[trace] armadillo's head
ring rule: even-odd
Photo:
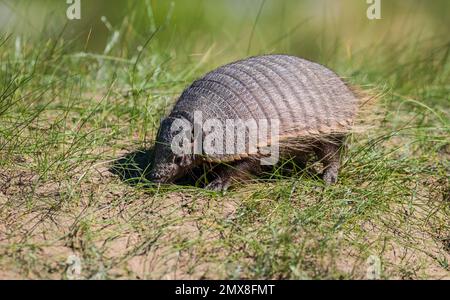
[[[191,156],[183,153],[175,153],[172,147],[173,141],[180,133],[180,129],[176,130],[172,129],[173,118],[167,118],[162,121],[157,136],[154,152],[153,168],[150,174],[150,180],[156,183],[170,183],[174,181],[185,174],[189,167],[192,163]]]

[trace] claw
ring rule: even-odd
[[[225,192],[228,188],[230,184],[229,182],[225,180],[225,181],[220,178],[217,178],[208,184],[205,188],[212,191],[223,192]]]

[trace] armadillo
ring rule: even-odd
[[[217,175],[206,187],[213,190],[225,190],[235,181],[247,180],[262,173],[261,158],[267,156],[262,149],[275,141],[279,144],[279,156],[303,160],[307,154],[314,154],[324,165],[323,178],[326,184],[332,184],[337,181],[340,164],[340,153],[345,138],[351,131],[359,108],[360,100],[347,83],[334,72],[320,64],[290,55],[262,55],[248,58],[227,64],[212,71],[190,84],[182,93],[168,116],[162,120],[156,139],[153,164],[149,179],[158,183],[170,183],[183,176],[195,167],[202,166],[212,167],[212,163],[220,163]],[[173,128],[174,121],[181,119],[195,128],[195,112],[201,112],[203,120],[216,119],[225,122],[225,120],[278,120],[278,127],[276,139],[268,138],[264,145],[258,144],[250,151],[249,140],[245,140],[246,147],[234,152],[207,154],[202,145],[195,142],[199,135],[194,133],[190,138],[193,146],[197,145],[198,152],[174,153],[172,146],[175,135],[180,133]],[[218,141],[231,142],[229,137]],[[245,131],[258,129],[248,127]]]

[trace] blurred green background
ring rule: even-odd
[[[50,37],[61,37],[72,42],[70,51],[104,52],[115,31],[119,34],[114,48],[122,55],[130,56],[136,53],[139,46],[143,46],[154,31],[158,30],[148,49],[164,49],[168,54],[183,57],[201,55],[209,51],[209,58],[218,63],[228,59],[253,54],[281,52],[294,54],[326,63],[335,61],[334,56],[343,53],[350,59],[355,52],[364,51],[391,43],[401,43],[404,39],[425,41],[429,38],[448,39],[450,2],[446,0],[382,0],[382,20],[370,20],[365,16],[368,5],[365,0],[222,0],[137,0],[133,1],[115,0],[81,0],[81,20],[68,20],[66,16],[67,0],[1,0],[0,5],[0,27],[3,34],[13,33],[25,39],[46,39]]]

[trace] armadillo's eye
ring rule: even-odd
[[[183,160],[181,156],[176,156],[174,159],[174,163],[178,165],[179,165],[181,164]]]

